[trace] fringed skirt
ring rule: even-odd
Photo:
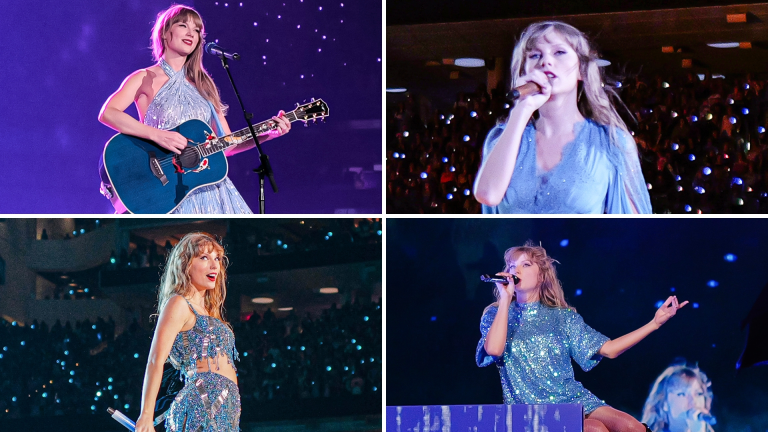
[[[241,409],[241,401],[238,387],[234,382],[222,375],[212,372],[201,372],[192,377],[187,379],[185,386],[176,396],[170,408],[166,421],[166,431],[181,432],[239,432],[239,424]]]

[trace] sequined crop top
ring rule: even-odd
[[[235,338],[232,330],[221,321],[213,317],[199,314],[192,306],[189,301],[185,299],[196,318],[194,326],[189,330],[179,332],[172,347],[168,360],[176,369],[181,371],[188,377],[197,374],[197,360],[213,359],[216,369],[219,370],[219,360],[221,352],[226,355],[227,363],[232,365],[233,369],[237,370],[234,364],[234,360],[240,360],[239,355],[235,347]]]

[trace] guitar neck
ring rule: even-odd
[[[217,138],[208,145],[203,145],[199,146],[203,157],[208,156],[215,153],[220,152],[249,140],[253,137],[248,127],[237,131],[225,136]],[[278,128],[277,124],[274,120],[270,119],[253,125],[253,129],[257,136],[265,134]],[[298,120],[294,111],[285,114],[285,118],[291,122],[294,122]]]

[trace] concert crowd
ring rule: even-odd
[[[93,413],[105,415],[107,407],[114,407],[135,419],[139,414],[143,378],[153,333],[141,328],[136,321],[115,338],[115,321],[99,319],[94,322],[86,321],[51,325],[34,322],[26,326],[0,319],[0,418],[19,418]],[[308,315],[303,318],[292,312],[286,317],[277,317],[270,309],[261,314],[255,313],[246,320],[232,322],[240,357],[236,363],[240,391],[244,411],[261,403],[277,400],[289,401],[310,398],[342,398],[381,394],[382,374],[381,348],[382,344],[381,307],[379,303],[361,304],[355,301],[338,307],[334,304],[314,319]],[[165,394],[165,389],[161,388],[159,398]]]
[[[654,213],[768,213],[768,177],[765,173],[768,148],[765,132],[768,122],[768,81],[756,79],[750,74],[724,77],[689,73],[683,76],[651,77],[638,76],[605,84],[614,86],[627,108],[617,107],[637,142],[643,173],[647,183]],[[488,131],[505,117],[511,103],[504,98],[505,90],[499,87],[488,94],[483,85],[473,93],[459,93],[453,106],[436,107],[424,96],[410,93],[404,101],[387,108],[387,213],[478,213],[482,208],[472,195],[472,185],[481,162],[483,142]]]

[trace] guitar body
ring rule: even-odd
[[[103,154],[104,167],[115,193],[129,212],[145,214],[171,213],[189,193],[199,187],[216,183],[224,179],[228,172],[228,163],[222,151],[202,157],[197,147],[204,148],[208,136],[212,134],[212,127],[197,119],[186,121],[172,130],[191,140],[179,158],[173,158],[173,153],[155,144],[151,141],[124,134],[117,134],[106,144]],[[184,172],[179,172],[177,167],[181,167]]]

